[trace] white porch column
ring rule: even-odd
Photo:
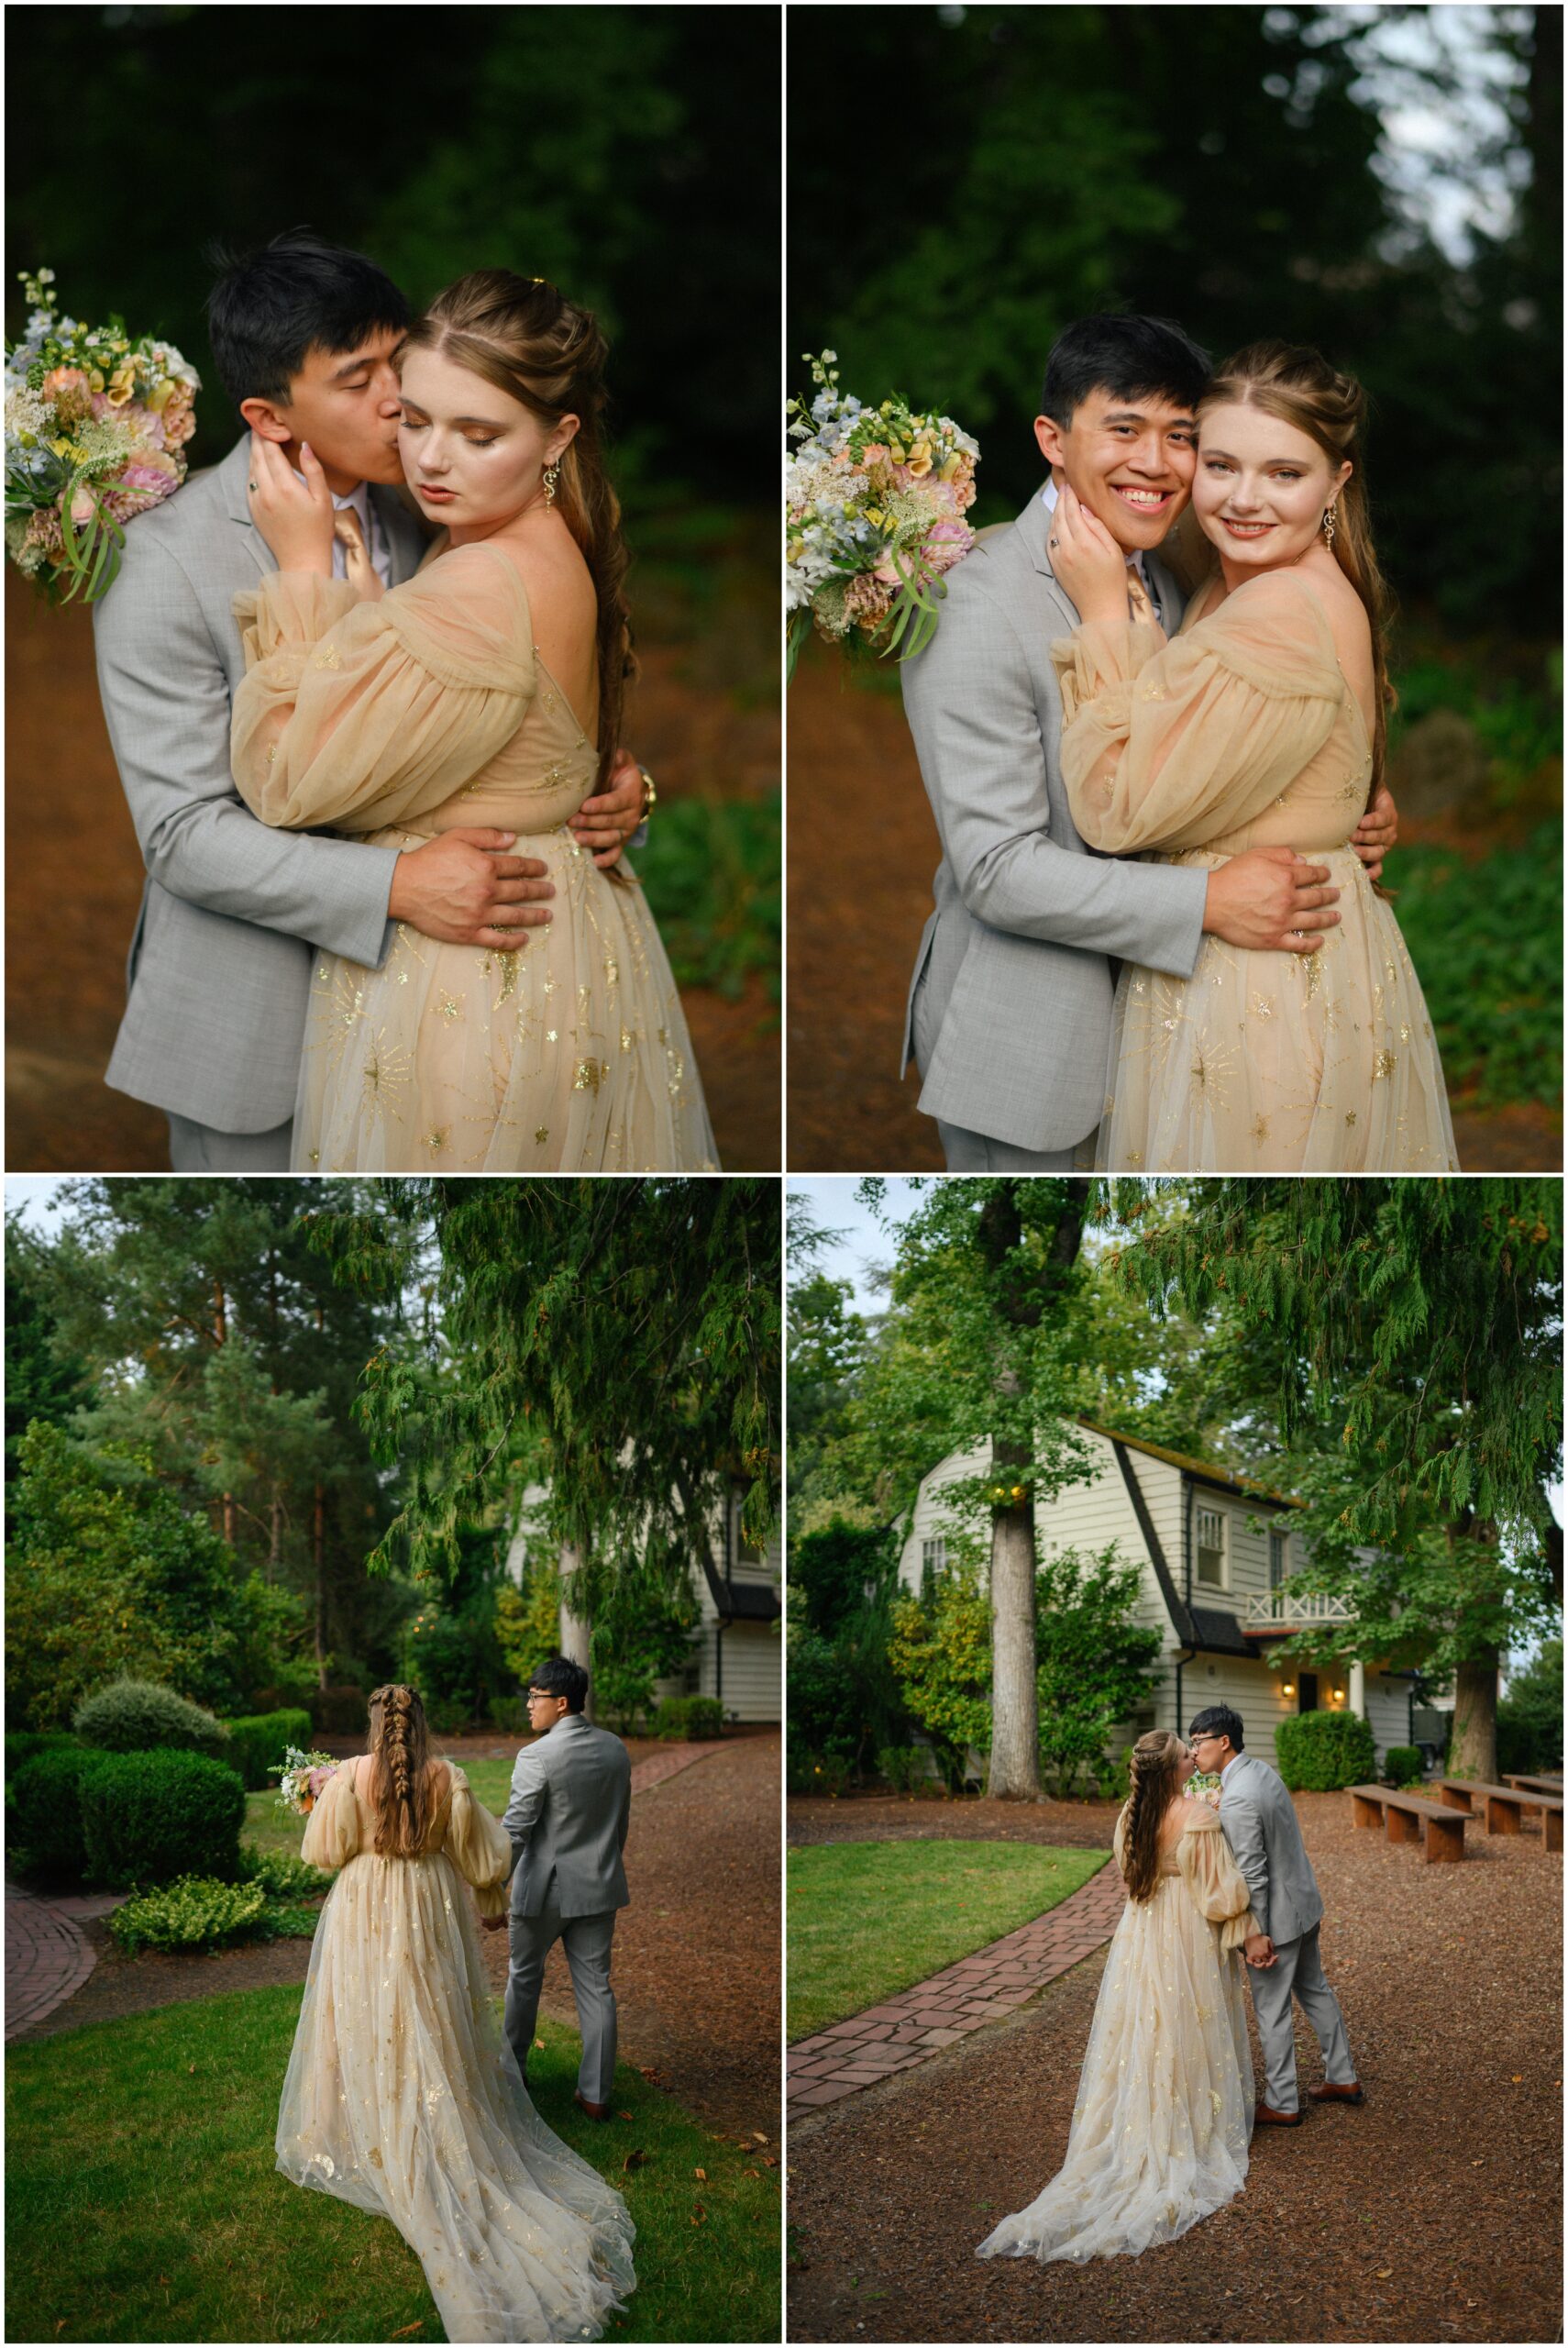
[[[1351,1662],[1348,1703],[1350,1711],[1364,1719],[1366,1715],[1365,1676],[1364,1664],[1358,1660]]]

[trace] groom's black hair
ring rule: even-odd
[[[530,1675],[529,1687],[549,1696],[565,1697],[569,1713],[581,1713],[586,1702],[589,1686],[589,1676],[584,1667],[557,1653],[536,1667]]]
[[[205,258],[221,271],[207,298],[206,311],[210,343],[219,380],[236,405],[248,397],[287,401],[292,382],[314,349],[333,354],[352,352],[369,335],[390,328],[402,332],[410,325],[410,305],[400,289],[367,257],[326,242],[305,227],[282,233],[259,252],[238,256],[215,245]]]
[[[1227,1705],[1219,1705],[1203,1710],[1195,1716],[1189,1726],[1188,1736],[1193,1737],[1202,1734],[1229,1737],[1233,1752],[1240,1753],[1243,1750],[1244,1730],[1241,1716]]]
[[[1161,396],[1182,407],[1194,407],[1212,371],[1209,355],[1172,321],[1137,315],[1099,314],[1074,322],[1065,328],[1048,354],[1042,396],[1042,412],[1066,431],[1077,406],[1094,391],[1104,388],[1120,401]]]

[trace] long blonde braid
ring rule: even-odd
[[[392,1682],[373,1691],[370,1700],[370,1751],[372,1766],[369,1794],[377,1814],[375,1850],[383,1856],[414,1856],[420,1853],[430,1819],[429,1732],[423,1701],[416,1689]]]

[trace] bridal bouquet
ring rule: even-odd
[[[283,1764],[271,1766],[267,1774],[280,1774],[279,1806],[303,1816],[308,1815],[337,1765],[331,1755],[318,1751],[306,1752],[286,1745]]]
[[[31,307],[23,340],[7,349],[5,367],[6,539],[7,553],[50,603],[94,602],[106,591],[117,570],[127,521],[167,498],[186,478],[184,446],[193,433],[197,375],[175,348],[145,336],[131,341],[117,317],[99,327],[58,316],[51,270],[19,272]]]
[[[1203,1801],[1215,1809],[1219,1809],[1220,1799],[1220,1778],[1218,1773],[1194,1772],[1182,1789],[1187,1798]]]
[[[789,435],[801,444],[791,454],[786,476],[788,652],[790,671],[812,622],[830,642],[857,634],[881,654],[908,659],[923,648],[936,630],[942,577],[970,551],[975,535],[961,516],[974,500],[978,446],[948,417],[914,412],[896,395],[871,408],[839,390],[834,351],[809,360],[818,390],[810,404],[790,400]]]

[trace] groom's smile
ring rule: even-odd
[[[1082,398],[1065,426],[1045,415],[1035,419],[1036,439],[1059,484],[1064,480],[1130,556],[1157,548],[1187,502],[1196,466],[1197,422],[1190,407],[1159,395],[1122,396],[1102,386]]]

